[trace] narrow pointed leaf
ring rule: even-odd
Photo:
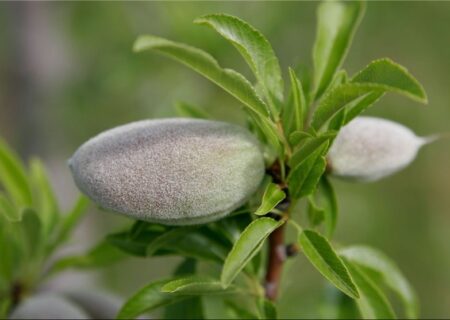
[[[237,288],[231,286],[226,289],[223,288],[222,283],[218,280],[196,275],[194,276],[186,277],[174,280],[165,284],[162,288],[162,292],[166,292],[174,294],[187,295],[194,295],[217,294],[227,294],[231,293],[236,292]]]
[[[48,235],[52,230],[56,224],[59,217],[59,211],[58,204],[48,178],[44,167],[41,161],[34,157],[30,162],[30,173],[31,179],[36,196],[36,204],[35,206],[43,226],[43,231],[45,235]]]
[[[251,84],[240,74],[234,70],[221,68],[215,59],[207,53],[201,50],[185,44],[175,42],[159,37],[148,35],[138,37],[134,45],[134,52],[141,52],[147,50],[154,50],[172,58],[189,67],[200,74],[204,76],[222,88],[240,101],[246,106],[256,113],[262,116],[267,116],[268,114],[266,105],[257,95]]]
[[[226,258],[222,271],[221,278],[221,282],[224,287],[228,287],[238,274],[255,255],[261,248],[266,238],[276,229],[283,224],[283,221],[277,221],[271,218],[263,217],[252,221],[242,233],[240,237],[236,242]]]
[[[300,81],[297,77],[293,69],[289,68],[289,72],[290,76],[292,97],[293,97],[292,110],[286,108],[286,111],[293,120],[293,125],[291,128],[291,132],[293,131],[302,130],[303,128],[306,106],[305,93],[304,93],[302,85]]]
[[[340,254],[353,263],[373,270],[380,274],[385,285],[394,291],[400,298],[403,302],[407,318],[418,318],[418,302],[416,294],[406,278],[393,261],[383,253],[376,249],[367,246],[359,245],[354,245],[346,248],[340,251]]]
[[[208,25],[233,44],[246,61],[255,75],[257,80],[263,87],[269,101],[273,101],[276,107],[282,101],[283,87],[283,82],[279,63],[270,43],[259,31],[247,23],[233,16],[222,14],[210,14],[196,19],[195,23]]]
[[[313,265],[323,276],[344,293],[355,299],[359,298],[358,290],[352,280],[346,267],[340,257],[335,252],[327,240],[322,236],[316,232],[311,230],[304,230],[299,237],[299,243],[305,255]]]
[[[332,139],[336,136],[336,132],[330,132],[319,136],[309,139],[296,150],[289,161],[289,164],[292,170],[294,170],[310,157],[314,154],[315,151],[322,147],[324,143],[326,143],[331,139]]]
[[[286,194],[281,189],[279,185],[273,183],[269,183],[267,186],[263,196],[261,206],[256,210],[255,214],[258,215],[264,215],[268,213],[274,209],[286,196]]]
[[[31,207],[32,203],[32,192],[28,181],[26,172],[19,157],[8,147],[4,141],[0,139],[0,184],[11,198],[11,201],[18,207]]]
[[[352,78],[351,82],[356,83],[364,83],[371,84],[375,87],[388,91],[395,92],[406,96],[410,98],[423,103],[427,103],[427,97],[424,89],[420,83],[410,74],[406,68],[387,58],[384,58],[373,61],[367,66]]]
[[[146,253],[147,256],[151,256],[158,250],[168,244],[179,241],[187,234],[195,231],[195,227],[178,227],[171,230],[167,231],[156,238],[147,246]]]
[[[175,106],[176,108],[177,114],[182,117],[196,118],[199,119],[210,119],[211,117],[210,115],[200,108],[191,104],[183,102],[177,102]]]
[[[395,319],[396,317],[392,307],[380,288],[362,271],[362,269],[347,260],[345,260],[348,269],[357,286],[360,293],[360,298],[356,302],[361,313],[364,319]]]
[[[305,139],[309,138],[313,138],[314,136],[310,133],[303,131],[295,131],[291,133],[289,137],[289,142],[292,146],[296,146]]]
[[[364,3],[357,1],[328,1],[319,5],[318,12],[318,22],[316,38],[313,50],[314,73],[316,97],[320,97],[325,91],[330,84],[335,73],[343,62],[351,43],[353,37],[364,13],[365,8]]]
[[[181,300],[186,297],[179,295],[173,295],[169,293],[162,292],[161,290],[165,284],[172,280],[162,280],[150,284],[146,286],[140,290],[129,299],[125,303],[120,310],[118,314],[117,319],[133,319],[142,314],[164,306]]]
[[[374,92],[382,93],[384,89],[374,87],[367,84],[351,83],[347,83],[337,87],[328,93],[320,102],[314,113],[312,121],[312,127],[317,131],[343,108],[346,107],[349,109],[354,106],[366,97]]]
[[[4,216],[8,221],[13,222],[17,222],[21,220],[22,219],[21,214],[21,212],[14,207],[14,206],[6,196],[2,193],[0,193],[0,214]]]
[[[320,211],[325,225],[325,229],[327,238],[331,238],[335,228],[336,224],[338,211],[336,197],[332,186],[330,182],[326,177],[327,176],[322,176],[319,183],[317,188],[315,194],[311,196],[308,209],[309,208],[312,213]]]

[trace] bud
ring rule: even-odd
[[[357,117],[341,129],[328,153],[328,163],[331,174],[340,177],[360,181],[373,181],[391,174],[405,167],[413,161],[421,147],[435,139],[418,137],[408,128],[395,122],[379,118],[371,117]]]
[[[137,219],[171,225],[184,225],[204,223],[219,219],[246,202],[259,186],[264,175],[264,160],[257,140],[245,129],[228,123],[206,120],[174,118],[168,119],[139,121],[108,130],[91,139],[79,148],[69,162],[75,182],[80,190],[101,206]]]
[[[55,295],[47,294],[41,294],[43,295],[34,296],[25,300],[14,309],[9,318],[12,319],[89,319],[88,315],[83,312],[79,307],[63,298]]]

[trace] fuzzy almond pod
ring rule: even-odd
[[[341,129],[328,153],[328,164],[331,174],[338,177],[359,181],[373,181],[389,175],[404,168],[414,160],[420,148],[435,139],[433,138],[425,138],[416,136],[410,129],[398,123],[380,118],[372,117],[365,117],[361,116],[354,119]]]
[[[169,225],[184,225],[205,223],[219,219],[246,202],[259,186],[264,176],[264,160],[258,141],[244,128],[224,122],[194,119],[172,118],[174,119],[147,120],[131,123],[108,130],[89,140],[78,149],[69,162],[75,182],[80,190],[101,206],[137,219]]]
[[[47,294],[36,295],[25,300],[14,309],[9,318],[10,319],[89,319],[88,315],[80,308],[76,305],[63,298],[56,295]]]

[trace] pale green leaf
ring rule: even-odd
[[[257,253],[261,248],[266,238],[276,229],[284,223],[283,221],[277,221],[271,218],[263,217],[255,220],[247,226],[247,227],[242,233],[240,237],[236,242],[226,258],[222,271],[221,278],[221,282],[224,287],[228,287],[238,274]]]
[[[220,294],[224,294],[235,293],[237,289],[233,286],[230,286],[226,289],[223,288],[222,284],[219,280],[213,279],[208,277],[195,275],[174,280],[167,283],[161,288],[162,292],[166,292],[174,294],[187,295],[201,295]]]
[[[194,23],[205,24],[211,27],[226,39],[232,43],[244,58],[255,75],[257,80],[261,84],[270,104],[279,107],[280,103],[283,99],[283,81],[278,60],[268,40],[256,29],[247,23],[233,16],[222,14],[210,14],[196,19]],[[272,110],[272,112],[276,112],[280,110]]]
[[[150,284],[146,286],[140,290],[127,300],[120,310],[118,314],[117,319],[133,319],[144,313],[145,313],[166,305],[177,302],[185,298],[185,296],[179,295],[173,295],[169,293],[162,292],[161,290],[164,285],[171,280],[162,280]]]
[[[361,313],[364,319],[395,319],[396,317],[391,305],[383,293],[378,287],[358,266],[347,260],[345,260],[348,269],[352,277],[355,282],[360,294],[360,298],[356,302]]]
[[[17,210],[7,197],[2,193],[0,193],[0,214],[4,216],[8,221],[13,222],[17,222],[21,220],[22,219],[20,210]]]
[[[387,58],[384,58],[373,61],[351,79],[351,82],[356,83],[365,83],[373,85],[376,88],[382,89],[385,91],[396,92],[423,103],[427,103],[427,97],[425,91],[420,83],[410,74],[406,68]]]
[[[20,209],[23,207],[31,207],[32,203],[32,192],[27,177],[26,171],[22,164],[21,160],[19,158],[7,145],[4,141],[0,139],[0,186],[2,186],[10,197],[11,201]]]
[[[358,291],[349,274],[348,271],[343,262],[335,252],[328,241],[322,236],[316,232],[311,230],[304,230],[299,237],[299,243],[303,252],[308,259],[323,276],[344,293],[355,299],[359,298]]]
[[[211,117],[210,115],[200,108],[194,105],[180,101],[176,103],[175,107],[176,107],[177,114],[182,117],[196,118],[199,119],[210,119]]]
[[[267,186],[263,195],[262,201],[260,206],[259,207],[255,212],[256,215],[264,215],[272,211],[286,196],[286,195],[279,185],[273,183],[269,183]]]
[[[293,120],[293,126],[290,127],[290,132],[296,131],[303,130],[304,123],[306,114],[306,105],[305,94],[302,85],[300,81],[297,77],[293,69],[289,68],[290,79],[291,83],[291,90],[292,94],[293,102],[292,104],[287,104],[292,108],[285,108],[287,109],[283,112],[287,112],[289,117]]]
[[[30,162],[30,180],[33,185],[33,189],[36,195],[35,203],[36,203],[35,207],[42,223],[44,235],[48,235],[52,231],[59,217],[58,213],[59,211],[57,202],[51,186],[48,180],[47,174],[41,161],[36,158],[32,158]]]
[[[289,137],[289,143],[293,146],[299,145],[302,141],[308,138],[312,138],[314,137],[311,133],[303,131],[295,131],[291,133]]]
[[[344,60],[350,46],[352,39],[365,11],[365,6],[363,2],[355,1],[328,1],[319,5],[317,14],[318,20],[316,38],[313,50],[315,96],[318,98],[325,92],[333,78],[335,73],[339,68]]]
[[[24,209],[22,215],[22,219],[20,223],[26,244],[27,252],[29,257],[33,257],[38,252],[39,248],[42,243],[42,223],[37,214],[34,210],[30,209]]]
[[[204,76],[222,88],[240,101],[254,112],[259,115],[264,117],[268,115],[267,107],[263,101],[259,98],[251,84],[240,74],[233,70],[221,68],[215,59],[207,53],[201,50],[185,44],[175,42],[159,37],[148,35],[138,37],[134,45],[134,51],[139,52],[147,50],[155,50],[176,60],[184,64],[200,74]]]
[[[355,245],[346,248],[340,251],[340,254],[353,263],[373,270],[380,274],[383,282],[399,296],[403,302],[407,318],[418,318],[418,302],[416,294],[408,281],[393,261],[383,253],[376,249],[362,245]]]

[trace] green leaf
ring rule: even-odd
[[[147,256],[151,256],[158,250],[162,248],[166,245],[170,243],[181,241],[186,234],[195,232],[196,227],[177,227],[165,232],[156,238],[147,246],[146,253]]]
[[[317,32],[313,52],[315,92],[315,96],[318,98],[325,92],[333,78],[335,73],[342,64],[350,46],[352,39],[361,20],[364,14],[365,6],[363,2],[351,1],[327,1],[319,5],[317,14],[318,18]]]
[[[289,108],[284,111],[288,113],[289,118],[293,120],[293,126],[291,126],[289,132],[297,131],[299,130],[303,130],[304,123],[306,114],[306,105],[305,94],[302,85],[300,81],[297,77],[293,69],[289,68],[290,79],[291,83],[291,89],[293,100],[293,104],[287,104]]]
[[[346,248],[340,251],[340,254],[353,263],[375,271],[381,275],[382,281],[400,297],[403,302],[407,318],[418,318],[418,303],[416,294],[411,286],[405,277],[393,261],[380,251],[370,247],[362,245],[355,245]]]
[[[269,183],[266,188],[263,196],[261,205],[259,207],[254,214],[259,215],[264,215],[272,211],[286,196],[286,195],[279,185],[273,183]]]
[[[303,144],[293,153],[289,163],[291,170],[296,171],[297,167],[301,165],[309,158],[314,155],[315,151],[321,148],[336,136],[336,132],[328,132],[319,136],[307,139],[304,144]]]
[[[357,266],[347,260],[345,260],[348,269],[357,286],[360,293],[360,298],[356,302],[364,319],[395,319],[396,317],[394,312],[389,302],[377,285],[369,279],[365,273]]]
[[[161,235],[166,231],[166,229],[150,228],[150,229],[141,231],[137,234],[132,228],[131,232],[120,232],[108,235],[106,238],[106,241],[113,246],[128,254],[142,257],[146,256],[148,244]]]
[[[10,149],[8,147],[4,141],[0,139],[0,185],[2,185],[14,204],[21,209],[21,207],[31,207],[32,203],[32,192],[27,179],[26,171],[17,155]]]
[[[67,215],[63,217],[57,233],[55,237],[52,241],[50,245],[48,250],[51,251],[55,249],[59,245],[66,241],[75,227],[76,227],[79,221],[87,211],[90,202],[88,198],[83,195],[80,195],[71,211]]]
[[[271,301],[266,299],[263,300],[264,318],[267,319],[278,319],[277,313],[277,309],[275,304]]]
[[[7,197],[2,193],[0,193],[0,214],[4,216],[8,221],[13,222],[17,222],[21,220],[22,219],[21,215],[21,211],[17,210]]]
[[[291,133],[289,137],[289,143],[293,146],[299,145],[301,141],[302,142],[306,139],[313,138],[314,136],[310,133],[303,131],[295,131]]]
[[[53,265],[52,269],[52,273],[59,272],[70,268],[83,269],[89,269],[94,268],[105,267],[122,260],[128,256],[126,254],[106,241],[102,241],[91,249],[90,248],[89,252],[83,255],[79,255],[64,257],[59,260]]]
[[[48,180],[46,172],[42,163],[39,159],[33,158],[30,162],[30,178],[33,185],[36,196],[36,205],[35,207],[42,223],[44,235],[48,235],[52,230],[56,224],[59,217],[59,210],[57,202],[51,186]]]
[[[313,193],[321,177],[325,171],[326,167],[326,162],[325,158],[322,154],[327,150],[329,144],[328,141],[318,149],[305,161],[294,170],[291,171],[288,177],[288,182],[290,194],[292,198],[297,199],[310,194]]]
[[[34,210],[30,209],[25,209],[22,214],[22,219],[20,223],[24,236],[26,242],[27,252],[29,257],[33,257],[37,252],[39,248],[42,243],[42,224],[37,214]]]
[[[377,88],[387,91],[395,92],[406,96],[412,99],[423,103],[427,103],[427,97],[424,89],[418,81],[410,74],[406,68],[387,58],[384,58],[373,61],[367,66],[352,78],[351,82],[356,83],[365,83],[370,84]]]
[[[322,217],[325,223],[325,227],[327,238],[331,238],[336,226],[337,216],[338,211],[337,204],[336,196],[334,192],[333,188],[329,180],[324,176],[322,176],[318,185],[316,192],[310,202],[311,210],[315,211],[319,211],[322,213]]]
[[[355,299],[359,298],[359,293],[348,272],[348,271],[343,262],[335,252],[328,241],[322,236],[316,232],[311,230],[304,230],[299,237],[299,243],[305,255],[308,259],[323,276],[344,293]]]
[[[138,37],[133,47],[135,52],[139,52],[152,49],[170,57],[189,67],[200,74],[204,76],[222,88],[236,98],[251,110],[262,117],[266,117],[268,114],[266,104],[259,98],[251,84],[240,74],[234,70],[221,68],[215,59],[207,53],[201,50],[185,44],[178,43],[159,37],[148,35]]]
[[[207,277],[195,275],[174,280],[167,283],[162,287],[162,292],[166,292],[174,294],[187,295],[198,295],[221,294],[232,293],[236,292],[236,287],[231,286],[226,289],[224,289],[220,281]]]
[[[164,319],[200,319],[204,318],[202,305],[201,301],[201,297],[195,296],[183,300],[176,303],[171,304],[165,307]],[[187,258],[179,264],[174,272],[174,277],[183,276],[195,273],[197,265],[197,261],[195,259]]]
[[[210,14],[196,19],[195,23],[208,25],[225,38],[232,43],[241,54],[255,75],[257,80],[262,86],[270,105],[279,106],[283,98],[283,81],[278,60],[268,40],[256,29],[247,23],[233,16],[222,14]],[[276,109],[271,112],[280,112]],[[275,118],[278,114],[274,114]]]
[[[133,319],[142,314],[153,310],[166,305],[177,302],[185,298],[185,296],[178,295],[174,295],[167,293],[161,291],[162,287],[172,280],[162,280],[150,284],[146,286],[140,290],[129,299],[125,303],[120,310],[118,314],[117,319]]]
[[[222,271],[221,278],[221,282],[224,287],[228,287],[238,274],[257,253],[261,248],[266,238],[276,229],[284,223],[284,221],[277,221],[271,218],[263,217],[255,220],[247,226],[247,227],[242,233],[240,237],[236,242],[226,258]]]
[[[371,92],[364,96],[360,99],[358,99],[357,103],[350,105],[350,108],[341,110],[340,112],[345,111],[343,119],[338,126],[335,126],[329,129],[337,130],[341,127],[349,122],[359,115],[378,101],[385,93],[376,91],[375,92]]]
[[[349,109],[356,105],[365,98],[375,92],[379,94],[383,92],[383,90],[379,88],[375,88],[367,84],[351,83],[347,83],[339,86],[329,92],[320,102],[314,113],[312,121],[312,127],[318,131],[322,126],[342,109],[346,107]]]
[[[183,102],[182,103],[181,101],[176,103],[175,108],[176,106],[176,111],[179,116],[184,117],[194,118],[201,119],[211,119],[210,115],[200,108],[191,104]]]

